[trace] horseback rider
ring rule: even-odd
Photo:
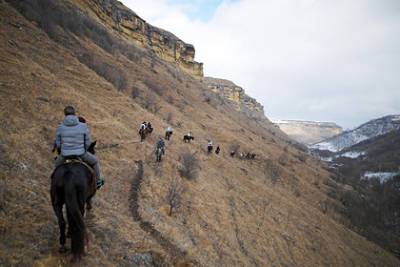
[[[147,127],[147,122],[145,121],[141,123],[139,128],[139,132],[142,131],[144,131]]]
[[[78,118],[75,114],[75,109],[71,106],[67,106],[64,110],[65,117],[62,123],[57,127],[55,145],[57,149],[61,152],[58,156],[55,162],[55,166],[56,168],[64,163],[66,158],[76,156],[91,166],[92,166],[95,172],[97,190],[104,184],[104,179],[101,175],[99,163],[95,155],[87,151],[91,143],[91,137],[86,123],[81,123]]]
[[[168,126],[165,131],[165,139],[169,140],[171,135],[173,134],[173,131],[171,126]]]
[[[211,140],[208,140],[208,144],[207,147],[208,153],[211,153],[213,149],[213,144]]]
[[[161,136],[159,136],[159,139],[157,143],[157,147],[155,148],[160,149],[161,149],[163,154],[165,154],[165,142]]]

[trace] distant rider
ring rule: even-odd
[[[160,136],[158,141],[157,144],[157,149],[161,149],[163,154],[165,154],[165,142],[161,136]]]
[[[173,133],[172,127],[170,126],[168,126],[165,131],[165,139],[168,140],[170,139],[170,137]]]
[[[139,128],[139,132],[142,131],[143,131],[147,128],[147,124],[146,121],[145,121],[141,123]]]
[[[208,153],[211,153],[213,149],[213,144],[211,140],[209,140],[208,143],[207,147]]]
[[[104,183],[104,179],[101,175],[99,163],[97,159],[94,155],[87,151],[91,143],[91,137],[86,123],[80,122],[78,118],[75,114],[75,109],[71,106],[67,106],[64,110],[64,114],[65,116],[63,121],[58,127],[56,133],[56,139],[55,141],[56,147],[61,153],[57,158],[55,162],[56,167],[62,165],[67,157],[76,156],[80,158],[85,162],[94,168],[95,173],[96,177],[96,184],[98,190]]]

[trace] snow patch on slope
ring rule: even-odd
[[[363,176],[362,174],[361,180],[368,180],[376,178],[379,179],[380,183],[382,183],[386,182],[394,177],[400,173],[396,172],[372,172],[366,171]]]

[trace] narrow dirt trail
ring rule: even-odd
[[[130,198],[130,207],[132,214],[134,220],[138,222],[142,230],[150,234],[170,256],[173,262],[173,266],[200,266],[200,263],[194,260],[189,258],[186,251],[183,250],[174,244],[165,237],[149,222],[144,220],[141,216],[139,210],[139,206],[140,190],[141,184],[143,180],[144,172],[143,162],[144,161],[140,160],[135,162],[138,164],[138,169],[132,182]]]

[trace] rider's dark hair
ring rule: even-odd
[[[64,112],[65,116],[70,115],[75,115],[75,108],[72,106],[67,106],[64,108]]]

